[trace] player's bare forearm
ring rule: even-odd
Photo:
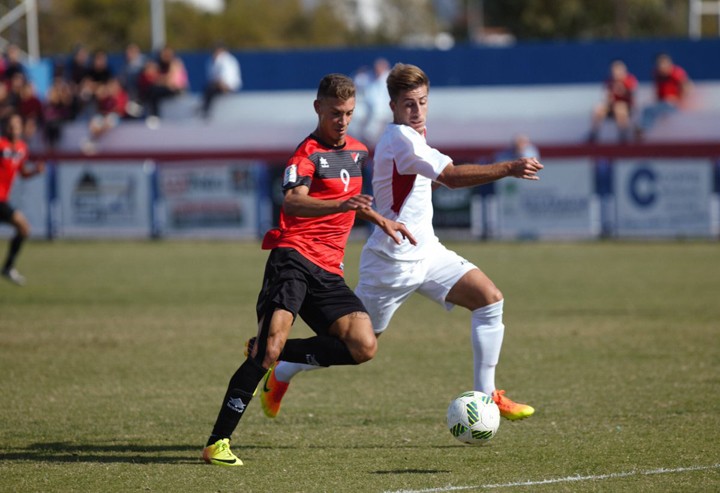
[[[360,210],[372,207],[372,197],[360,194],[351,197],[345,201],[335,200],[324,200],[309,196],[307,187],[298,187],[288,191],[285,196],[283,207],[287,214],[300,217],[319,217],[334,214]]]
[[[417,245],[417,241],[404,224],[386,218],[382,216],[373,209],[362,209],[357,211],[357,217],[364,220],[371,222],[381,229],[394,240],[396,244],[401,244],[403,238],[408,240],[413,245]]]
[[[520,158],[515,160],[485,165],[469,164],[458,166],[449,164],[438,177],[436,181],[450,188],[460,188],[476,186],[487,184],[509,176],[531,180],[539,180],[537,173],[544,167],[536,158]]]

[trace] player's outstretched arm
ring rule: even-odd
[[[417,241],[407,228],[405,224],[394,221],[386,218],[377,213],[375,210],[368,208],[366,209],[361,209],[357,211],[357,217],[372,222],[384,231],[389,236],[393,239],[396,244],[402,244],[402,239],[406,239],[413,245],[417,245]]]
[[[510,176],[523,179],[532,180],[539,180],[537,174],[544,166],[535,158],[520,158],[515,160],[484,165],[472,164],[468,164],[457,166],[451,163],[444,168],[441,174],[437,177],[436,181],[450,188],[460,188],[476,186],[485,184]]]
[[[368,195],[360,194],[351,197],[345,201],[335,200],[324,200],[309,196],[309,187],[302,185],[287,191],[283,202],[283,208],[287,214],[300,217],[318,217],[333,214],[372,208],[372,197]]]

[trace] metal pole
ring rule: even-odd
[[[28,56],[31,62],[37,62],[40,58],[39,38],[38,25],[38,16],[36,0],[26,0],[26,20],[27,32]]]
[[[466,26],[468,33],[468,40],[473,43],[482,42],[484,34],[484,7],[483,0],[468,0],[466,7]]]
[[[689,0],[688,17],[688,34],[691,39],[699,39],[701,36],[701,0]]]
[[[151,0],[151,29],[152,49],[157,50],[161,48],[166,44],[165,29],[165,23],[164,0]]]

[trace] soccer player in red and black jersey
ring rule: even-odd
[[[283,184],[285,195],[278,228],[268,231],[263,242],[263,249],[271,249],[257,303],[258,333],[248,346],[248,357],[231,378],[218,417],[203,453],[204,461],[214,465],[239,466],[243,462],[230,451],[229,440],[247,407],[259,382],[281,355],[283,360],[323,367],[335,365],[354,365],[370,360],[376,352],[376,339],[367,310],[343,279],[343,259],[345,247],[356,215],[374,223],[399,244],[404,237],[415,243],[415,239],[403,224],[384,218],[372,209],[372,197],[361,193],[362,182],[361,168],[368,158],[368,149],[346,133],[355,107],[355,88],[351,79],[341,74],[329,74],[321,80],[314,105],[319,120],[315,131],[300,144],[285,168]],[[317,335],[307,339],[287,339],[298,314]]]
[[[595,142],[602,122],[607,118],[613,118],[617,125],[621,142],[626,142],[629,138],[631,119],[634,101],[634,95],[638,85],[637,79],[633,74],[629,73],[626,64],[621,60],[614,60],[610,66],[610,75],[605,84],[606,100],[596,106],[593,113],[591,130],[588,138],[588,142]]]
[[[30,225],[22,212],[13,208],[8,201],[14,179],[17,173],[26,178],[42,173],[44,169],[44,163],[36,163],[34,167],[26,167],[28,153],[27,145],[22,139],[23,125],[22,118],[16,114],[12,114],[8,119],[3,129],[3,135],[0,139],[0,222],[9,223],[15,230],[15,234],[10,242],[7,256],[2,269],[2,276],[17,285],[21,286],[25,284],[25,279],[14,267],[15,261],[23,243],[30,233]]]

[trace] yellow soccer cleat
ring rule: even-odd
[[[228,438],[217,440],[215,443],[204,448],[203,453],[203,458],[206,463],[214,465],[229,467],[242,466],[243,462],[231,452]]]
[[[286,392],[289,386],[289,382],[280,382],[275,377],[275,365],[273,365],[267,372],[263,380],[261,392],[260,396],[261,406],[264,412],[267,417],[274,418],[278,415],[280,408],[282,399]]]
[[[501,416],[510,420],[517,420],[526,418],[530,416],[535,412],[534,408],[526,404],[516,403],[504,395],[506,391],[502,390],[495,390],[492,394],[492,398],[499,408]]]

